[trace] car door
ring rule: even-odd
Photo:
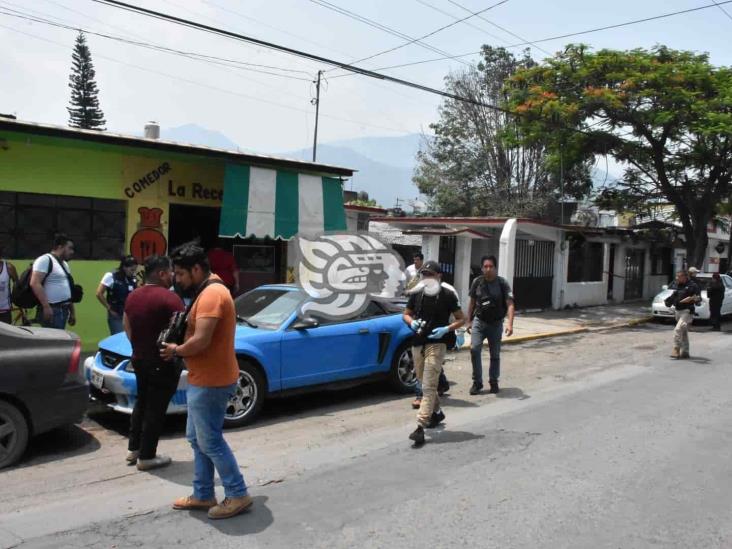
[[[313,316],[319,323],[316,327],[296,329],[291,326],[284,331],[281,346],[281,381],[283,390],[328,383],[366,376],[372,372],[376,365],[378,352],[378,334],[374,329],[367,310],[357,317],[342,321],[335,321]]]

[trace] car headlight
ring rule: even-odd
[[[130,359],[126,365],[124,369],[126,372],[133,373],[135,372],[132,361]]]
[[[662,296],[658,295],[654,297],[653,302],[655,304],[663,303],[664,302],[664,298]]]

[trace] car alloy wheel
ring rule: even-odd
[[[416,374],[411,349],[406,348],[401,353],[398,360],[398,375],[401,383],[406,386],[413,386],[416,382]]]
[[[417,381],[412,354],[411,342],[407,341],[400,345],[394,354],[392,359],[392,363],[388,378],[389,383],[393,389],[400,393],[406,394],[414,391]]]
[[[13,464],[21,457],[27,446],[29,434],[27,423],[23,415],[16,407],[9,403],[0,400],[0,468]]]
[[[238,420],[248,415],[252,410],[257,402],[258,394],[258,390],[257,385],[252,375],[248,372],[240,370],[238,382],[237,382],[234,395],[229,399],[229,403],[226,412],[226,419],[232,421]]]

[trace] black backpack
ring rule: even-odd
[[[17,283],[14,286],[11,295],[11,300],[14,305],[23,309],[27,309],[36,307],[40,305],[36,296],[32,289],[30,284],[33,271],[32,263],[20,276]],[[49,260],[49,266],[41,284],[44,284],[53,267],[52,262]]]

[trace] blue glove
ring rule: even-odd
[[[421,325],[423,321],[418,319],[414,319],[411,323],[410,328],[415,332],[417,332]]]
[[[449,331],[449,327],[447,326],[442,326],[444,327],[435,328],[428,337],[428,339],[440,339],[444,337]]]

